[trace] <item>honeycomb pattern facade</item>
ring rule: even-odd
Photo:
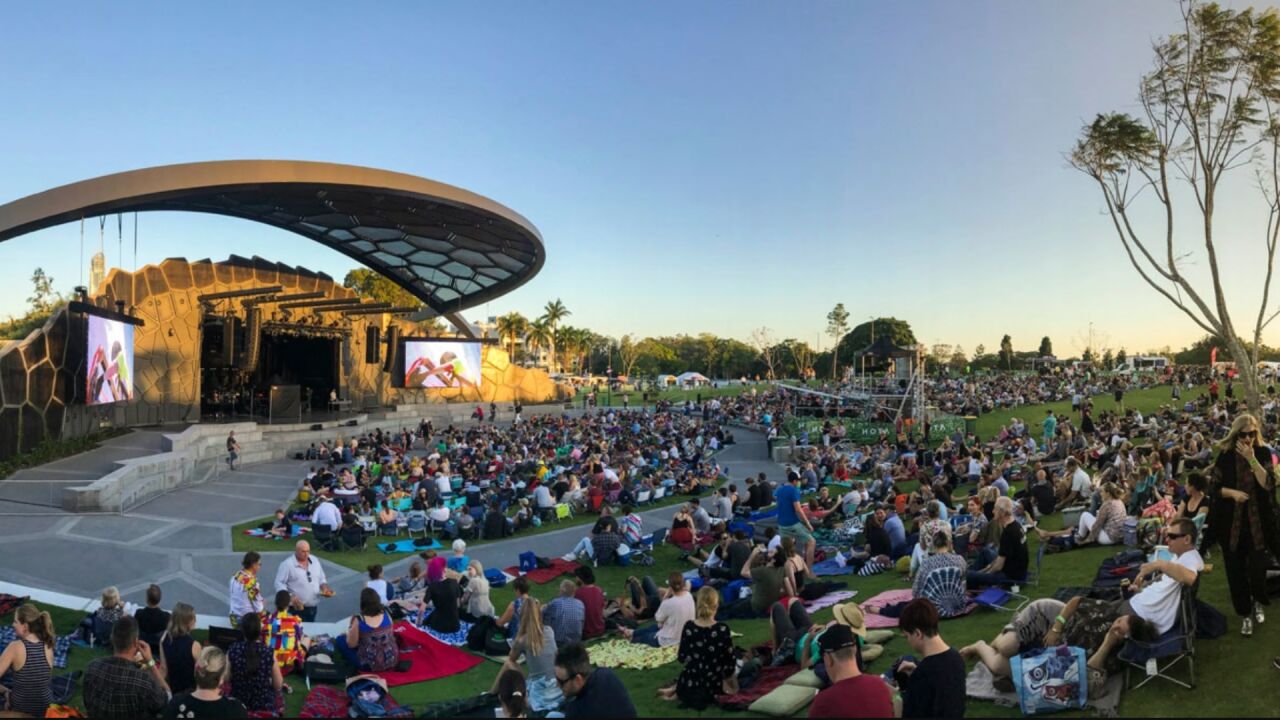
[[[282,294],[322,291],[325,299],[353,298],[355,294],[326,275],[257,258],[232,257],[221,263],[172,259],[131,272],[114,269],[90,298],[95,305],[112,309],[118,300],[146,323],[135,330],[134,402],[92,407],[74,403],[73,383],[85,355],[83,333],[64,309],[25,339],[0,349],[0,460],[31,449],[44,439],[82,436],[105,424],[120,426],[199,422],[200,418],[200,295],[274,285],[282,286]],[[391,375],[381,371],[381,364],[365,363],[365,329],[372,324],[385,334],[388,315],[351,316],[350,332],[342,343],[339,366],[341,394],[352,399],[357,409],[403,404],[453,402],[507,402],[518,399],[530,404],[568,398],[568,389],[553,382],[545,372],[511,365],[506,352],[495,346],[484,346],[481,388],[428,390],[391,388]]]

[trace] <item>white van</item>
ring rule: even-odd
[[[1134,356],[1119,364],[1114,368],[1113,372],[1118,373],[1132,373],[1140,371],[1163,371],[1168,367],[1169,363],[1166,357],[1154,356]]]

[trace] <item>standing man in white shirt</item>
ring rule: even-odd
[[[323,569],[318,559],[311,556],[309,543],[304,540],[296,542],[294,554],[282,562],[277,572],[274,586],[276,591],[286,591],[291,594],[291,606],[298,610],[298,614],[303,622],[314,622],[319,598],[332,593]]]

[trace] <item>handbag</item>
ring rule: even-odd
[[[1088,694],[1088,677],[1085,649],[1063,645],[1058,647],[1040,649],[1012,657],[1010,661],[1012,678],[1022,712],[1027,715],[1075,709],[1082,709],[1086,706]]]

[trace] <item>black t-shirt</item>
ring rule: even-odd
[[[903,699],[902,718],[931,718],[964,717],[966,693],[965,686],[966,670],[964,660],[954,648],[925,658],[919,662],[902,689]]]
[[[236,444],[236,440],[232,437],[228,437],[226,441],[226,448],[228,452],[234,451]]]
[[[726,553],[728,558],[723,558],[725,566],[729,569],[735,578],[740,575],[743,567],[750,556],[752,548],[750,542],[734,540],[729,545]]]
[[[167,720],[181,718],[247,718],[246,708],[239,702],[233,699],[224,697],[214,701],[205,701],[192,697],[188,692],[173,696],[161,713],[161,717]]]
[[[1037,510],[1043,515],[1047,515],[1052,514],[1055,508],[1055,498],[1053,486],[1048,483],[1041,483],[1033,486],[1029,492],[1035,503]]]
[[[453,579],[447,578],[428,585],[427,599],[434,609],[425,623],[434,630],[445,633],[457,632],[460,628],[458,603],[462,593],[459,584]]]
[[[170,613],[159,608],[145,607],[135,611],[135,617],[140,635],[152,635],[158,637],[164,633],[169,623]]]
[[[887,555],[891,555],[892,551],[891,539],[887,531],[882,527],[867,527],[864,532],[868,547],[868,551],[872,556]]]
[[[1007,524],[1001,533],[998,554],[1005,559],[1001,570],[1008,578],[1020,580],[1025,579],[1028,565],[1028,553],[1025,535],[1020,525],[1015,521]]]

